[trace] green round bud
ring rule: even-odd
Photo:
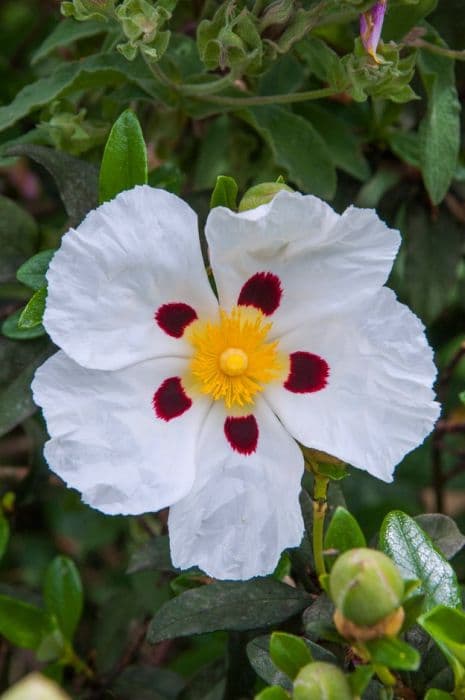
[[[330,594],[336,607],[343,617],[359,626],[373,626],[397,610],[401,605],[404,589],[404,583],[399,571],[390,558],[378,551],[366,548],[359,548],[345,552],[338,558],[331,571],[329,582]]]
[[[252,209],[266,203],[270,202],[277,193],[282,190],[293,192],[292,189],[283,183],[277,182],[268,182],[253,186],[245,193],[239,205],[239,210],[240,212]]]
[[[309,664],[301,669],[295,679],[293,689],[293,700],[320,700],[325,697],[325,700],[352,700],[352,694],[348,681],[343,673],[339,668],[332,664],[324,662],[315,662]]]

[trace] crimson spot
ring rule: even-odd
[[[318,355],[303,351],[300,351],[290,354],[290,371],[287,379],[284,385],[286,389],[294,393],[309,393],[318,391],[322,389],[327,385],[327,381],[329,374],[329,367],[326,361]]]
[[[157,417],[163,420],[168,421],[181,415],[192,406],[192,400],[188,397],[183,388],[179,377],[172,377],[165,380],[160,386],[154,394],[152,403]]]
[[[182,337],[185,328],[197,318],[197,313],[192,307],[187,304],[180,302],[173,302],[162,305],[157,311],[155,315],[155,319],[160,328],[166,332],[169,336],[177,338]]]
[[[252,306],[258,309],[267,316],[272,314],[278,307],[280,303],[283,291],[280,279],[275,274],[268,272],[260,272],[253,275],[243,286],[239,295],[238,301],[238,305]]]
[[[229,443],[234,450],[244,455],[251,455],[257,448],[259,432],[256,420],[252,414],[244,417],[227,417],[224,424],[224,432]]]

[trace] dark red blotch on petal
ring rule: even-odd
[[[160,328],[166,332],[171,337],[179,338],[183,335],[185,328],[197,318],[197,313],[192,307],[187,304],[180,302],[175,302],[162,305],[155,314],[155,319]]]
[[[259,432],[256,420],[252,414],[244,417],[227,417],[224,424],[224,432],[229,443],[234,450],[244,455],[251,455],[257,448]]]
[[[254,275],[244,284],[239,295],[238,301],[238,305],[249,305],[258,309],[267,316],[273,314],[275,310],[279,307],[283,292],[281,282],[278,276],[270,272],[259,272]]]
[[[284,385],[286,389],[294,393],[309,393],[318,391],[322,389],[326,386],[329,375],[329,367],[326,361],[318,355],[303,351],[299,351],[290,354],[290,371],[287,379]]]
[[[185,392],[179,377],[172,377],[165,380],[160,386],[154,394],[152,403],[157,417],[163,420],[168,421],[181,415],[192,406],[192,401]]]

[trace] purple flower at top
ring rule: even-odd
[[[367,52],[378,62],[378,58],[376,52],[381,35],[382,28],[387,5],[387,0],[378,0],[372,8],[366,12],[362,13],[360,17],[360,33],[362,42]]]

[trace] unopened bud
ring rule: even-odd
[[[57,685],[52,681],[38,673],[32,673],[16,684],[2,696],[2,700],[70,700],[69,696]]]
[[[332,664],[324,662],[314,662],[302,668],[299,672],[295,679],[293,689],[293,700],[321,700],[323,697],[326,700],[352,700],[352,695],[348,681],[343,673],[339,668]]]
[[[240,212],[253,209],[263,204],[270,202],[278,192],[284,190],[284,191],[293,192],[292,189],[283,183],[279,182],[268,182],[253,186],[245,193],[239,205],[239,210]]]
[[[259,30],[262,32],[269,27],[273,27],[275,26],[280,27],[286,24],[291,18],[295,10],[295,3],[291,0],[276,0],[273,2],[269,3],[259,20]]]
[[[380,62],[376,53],[381,34],[382,28],[387,5],[387,0],[378,0],[370,10],[361,14],[360,19],[360,36],[367,53],[371,55],[376,62]]]
[[[360,548],[347,551],[338,558],[331,571],[329,583],[330,594],[337,609],[335,620],[336,624],[342,620],[347,620],[356,626],[365,627],[373,627],[398,611],[401,605],[404,592],[404,583],[399,571],[391,559],[381,552],[366,548]],[[397,633],[398,629],[393,632],[394,627],[390,626],[389,631],[390,635]],[[381,632],[375,636],[384,636]]]

